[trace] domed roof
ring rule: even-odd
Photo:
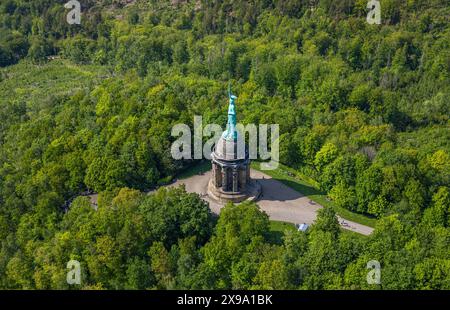
[[[223,137],[221,137],[216,144],[213,154],[215,158],[221,160],[225,161],[229,161],[242,160],[247,158],[246,146],[243,142],[241,148],[238,148],[238,144],[239,138],[237,141],[233,140],[228,140]]]

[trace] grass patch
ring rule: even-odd
[[[279,168],[272,170],[261,170],[258,162],[252,162],[252,168],[259,170],[277,180],[301,193],[320,205],[325,206],[332,207],[338,215],[347,220],[359,223],[371,227],[375,227],[377,219],[361,214],[355,213],[346,209],[334,205],[332,201],[328,200],[326,194],[318,189],[317,188],[317,183],[312,180],[304,180],[308,178],[301,175],[293,169],[286,167],[280,164]]]
[[[177,179],[181,179],[180,180],[189,178],[195,175],[202,174],[211,170],[211,162],[209,161],[201,161],[189,167],[184,170],[177,175]]]
[[[341,235],[348,235],[362,240],[366,240],[369,236],[358,233],[357,232],[346,229],[345,229],[341,227]]]
[[[93,65],[76,65],[66,60],[58,59],[42,65],[37,65],[25,60],[22,61],[15,65],[4,68],[0,68],[0,74],[4,77],[0,84],[0,101],[4,100],[5,102],[20,101],[27,102],[29,107],[41,111],[35,107],[38,102],[41,106],[47,101],[49,97],[70,96],[81,90],[88,89],[93,85],[97,85],[110,76],[110,74],[105,67]]]
[[[282,244],[283,241],[282,238],[284,235],[285,231],[297,231],[297,230],[294,224],[285,222],[277,221],[270,221],[270,229],[267,237],[269,242],[275,244]]]

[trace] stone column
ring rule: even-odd
[[[241,187],[241,191],[244,192],[246,190],[247,180],[246,170],[245,167],[241,167],[239,171],[239,176]]]
[[[250,181],[250,165],[246,165],[245,170],[246,168],[246,178],[248,184]]]
[[[227,175],[227,169],[223,167],[222,168],[222,185],[221,183],[222,187],[222,189],[225,193],[227,190],[227,182],[228,184]]]
[[[212,160],[212,169],[211,174],[212,172],[211,179],[212,181],[214,186],[217,187],[216,172],[216,168],[214,163]]]
[[[234,167],[232,173],[232,188],[233,192],[237,192],[239,191],[238,186],[238,171],[236,167]]]
[[[217,187],[221,187],[222,185],[222,177],[220,169],[220,166],[218,164],[214,164],[214,168],[215,186]]]

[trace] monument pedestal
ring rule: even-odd
[[[256,201],[259,197],[261,193],[261,186],[258,182],[253,180],[248,183],[246,187],[245,191],[240,192],[236,192],[224,191],[222,189],[215,186],[213,180],[209,180],[207,192],[209,197],[218,202],[223,203],[231,202],[235,203],[239,203],[245,201]]]

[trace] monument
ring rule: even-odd
[[[236,203],[248,200],[254,201],[258,198],[261,192],[261,185],[250,177],[250,162],[248,148],[245,144],[236,127],[236,113],[235,100],[238,98],[232,94],[230,89],[229,92],[228,120],[226,129],[219,140],[217,142],[211,155],[212,167],[212,176],[208,184],[208,195],[215,200],[223,203],[230,202]]]

